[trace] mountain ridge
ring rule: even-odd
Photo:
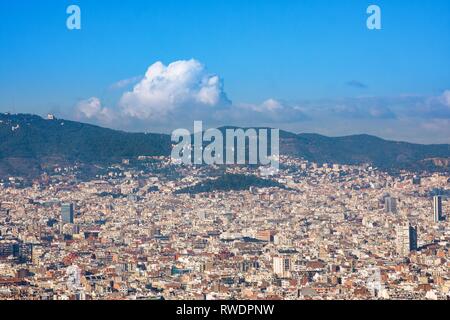
[[[0,177],[17,176],[36,176],[52,166],[78,163],[99,164],[111,164],[125,158],[132,158],[140,156],[170,156],[172,143],[170,135],[151,133],[131,133],[74,121],[53,118],[47,119],[31,114],[14,114],[0,113]],[[404,169],[416,171],[448,171],[448,159],[450,159],[450,144],[434,144],[426,145],[386,140],[375,136],[364,134],[336,137],[329,137],[312,133],[302,133],[298,134],[280,130],[280,153],[319,163],[358,164],[367,163],[386,170],[399,170]],[[234,126],[222,126],[220,130],[242,128]]]

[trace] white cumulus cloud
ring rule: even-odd
[[[107,108],[102,106],[100,99],[96,97],[91,97],[91,98],[78,102],[77,107],[76,105],[77,117],[79,119],[92,119],[100,121],[98,122],[108,123],[114,120],[115,116],[113,111]]]
[[[221,79],[216,75],[208,74],[203,64],[193,59],[173,62],[167,66],[161,62],[157,62],[149,67],[143,79],[135,85],[132,91],[124,93],[120,100],[119,105],[124,115],[143,120],[158,120],[166,118],[169,114],[175,116],[198,109],[205,109],[213,111],[215,107],[226,106],[229,102],[224,91]]]

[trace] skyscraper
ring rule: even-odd
[[[291,258],[288,256],[277,256],[273,258],[273,271],[277,276],[285,278],[290,276],[291,268]]]
[[[66,204],[62,204],[61,211],[61,220],[63,223],[72,224],[74,223],[74,208],[72,203],[64,203]]]
[[[433,199],[433,212],[434,222],[437,223],[443,220],[442,200],[442,196],[435,196]]]
[[[390,196],[389,196],[385,198],[385,211],[386,213],[390,213],[394,214],[397,213],[397,204],[396,199]]]
[[[396,239],[397,253],[402,256],[406,256],[412,251],[417,251],[417,227],[413,227],[408,221],[397,226],[396,231]]]

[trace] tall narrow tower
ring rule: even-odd
[[[434,222],[437,223],[438,223],[443,220],[442,198],[442,197],[443,196],[435,196],[433,199],[433,212]]]
[[[396,241],[397,253],[402,256],[407,256],[411,252],[417,250],[417,227],[413,227],[409,222],[404,222],[406,223],[402,223],[396,227]]]
[[[385,212],[387,213],[396,214],[397,212],[397,202],[396,198],[390,197],[392,196],[389,196],[385,198]]]
[[[73,224],[74,222],[74,208],[72,203],[66,203],[61,205],[61,219],[62,223],[67,224]]]

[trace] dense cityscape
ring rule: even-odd
[[[75,167],[61,167],[26,184],[20,179],[13,177],[3,180],[0,187],[0,299],[73,300],[219,300],[388,299],[421,299],[446,300],[450,298],[450,233],[448,215],[450,205],[447,199],[450,176],[442,173],[416,174],[404,171],[394,175],[367,165],[354,166],[333,164],[320,164],[283,156],[279,173],[269,177],[262,175],[260,169],[244,166],[213,167],[174,165],[168,157],[141,157],[137,159],[123,159],[122,163],[107,168],[93,179],[85,180],[77,179]],[[245,190],[215,189],[193,192],[190,186],[225,176],[250,176],[275,182],[282,187],[244,186]]]
[[[388,308],[405,300],[409,305],[400,312],[407,318],[425,310],[429,316],[440,311],[422,305],[450,302],[450,43],[450,1],[272,0],[256,1],[228,0],[31,1],[0,1],[0,158],[0,303],[14,314],[91,316],[97,312],[115,317],[154,316],[207,319],[256,316],[260,319],[303,317],[309,307],[314,317],[361,316],[386,317]]]

